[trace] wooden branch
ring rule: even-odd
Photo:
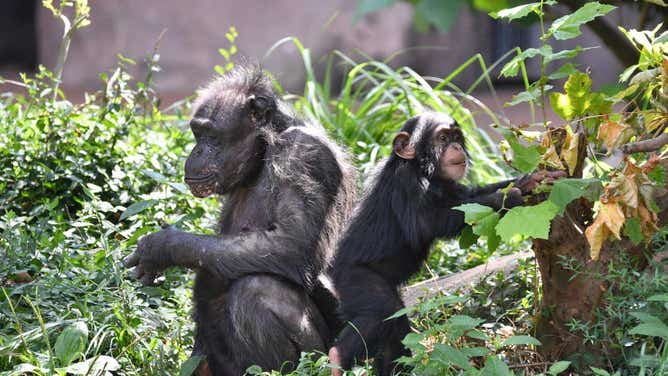
[[[533,252],[528,251],[505,256],[483,265],[478,266],[449,276],[436,278],[414,284],[403,289],[402,293],[404,302],[408,306],[415,305],[419,299],[434,296],[440,292],[452,291],[461,288],[466,287],[481,280],[486,276],[500,272],[507,273],[517,268],[519,261],[533,256]]]
[[[650,152],[658,150],[665,145],[668,144],[668,133],[664,133],[659,136],[655,138],[640,141],[626,144],[621,147],[622,152],[626,154],[631,154],[641,152]]]

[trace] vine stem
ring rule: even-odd
[[[53,98],[54,102],[57,99],[58,89],[61,82],[64,65],[67,58],[68,53],[70,45],[72,33],[73,28],[68,18],[64,14],[60,14],[60,18],[64,25],[64,30],[62,39],[58,54],[57,62],[54,71],[54,77],[55,81],[54,88]]]
[[[544,128],[547,129],[546,97],[545,86],[545,79],[546,67],[545,58],[541,53],[540,58],[541,71],[540,76],[541,104],[541,109],[543,120]],[[540,5],[539,19],[541,30],[541,38],[542,48],[546,45],[545,37],[544,10],[544,0],[541,0]]]

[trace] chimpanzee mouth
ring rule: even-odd
[[[218,186],[218,182],[214,178],[214,174],[211,174],[204,177],[198,178],[190,178],[186,177],[184,180],[189,187],[191,192],[197,197],[201,198],[209,196],[216,192]]]
[[[214,175],[214,173],[213,173],[208,174],[208,175],[200,177],[185,177],[184,180],[187,184],[199,184],[206,183],[213,179]]]
[[[466,166],[467,163],[466,159],[461,159],[463,160],[458,160],[448,161],[446,164],[449,166]]]

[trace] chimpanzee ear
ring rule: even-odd
[[[396,155],[402,158],[407,160],[415,158],[415,150],[414,146],[410,144],[410,134],[404,131],[397,133],[394,139],[393,144],[393,150]]]
[[[262,96],[251,95],[248,100],[249,100],[249,106],[250,114],[255,120],[268,121],[271,115],[272,108],[270,99],[266,97]]]

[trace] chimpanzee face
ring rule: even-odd
[[[434,153],[438,156],[439,175],[443,178],[450,179],[456,181],[461,180],[466,174],[468,166],[468,156],[465,150],[463,134],[460,128],[441,124],[436,127],[432,134],[432,144],[434,149]]]
[[[268,121],[272,110],[272,99],[268,98],[229,93],[227,98],[224,93],[200,105],[189,125],[197,143],[185,163],[185,180],[194,196],[204,197],[214,194],[225,194],[249,181],[258,173],[263,162],[265,146],[260,127]]]
[[[456,122],[448,116],[441,113],[427,112],[407,121],[395,138],[393,145],[395,154],[401,158],[407,160],[416,159],[424,175],[428,177],[437,177],[441,179],[457,181],[462,179],[466,175],[469,163],[468,156],[465,147],[465,142],[463,134]]]

